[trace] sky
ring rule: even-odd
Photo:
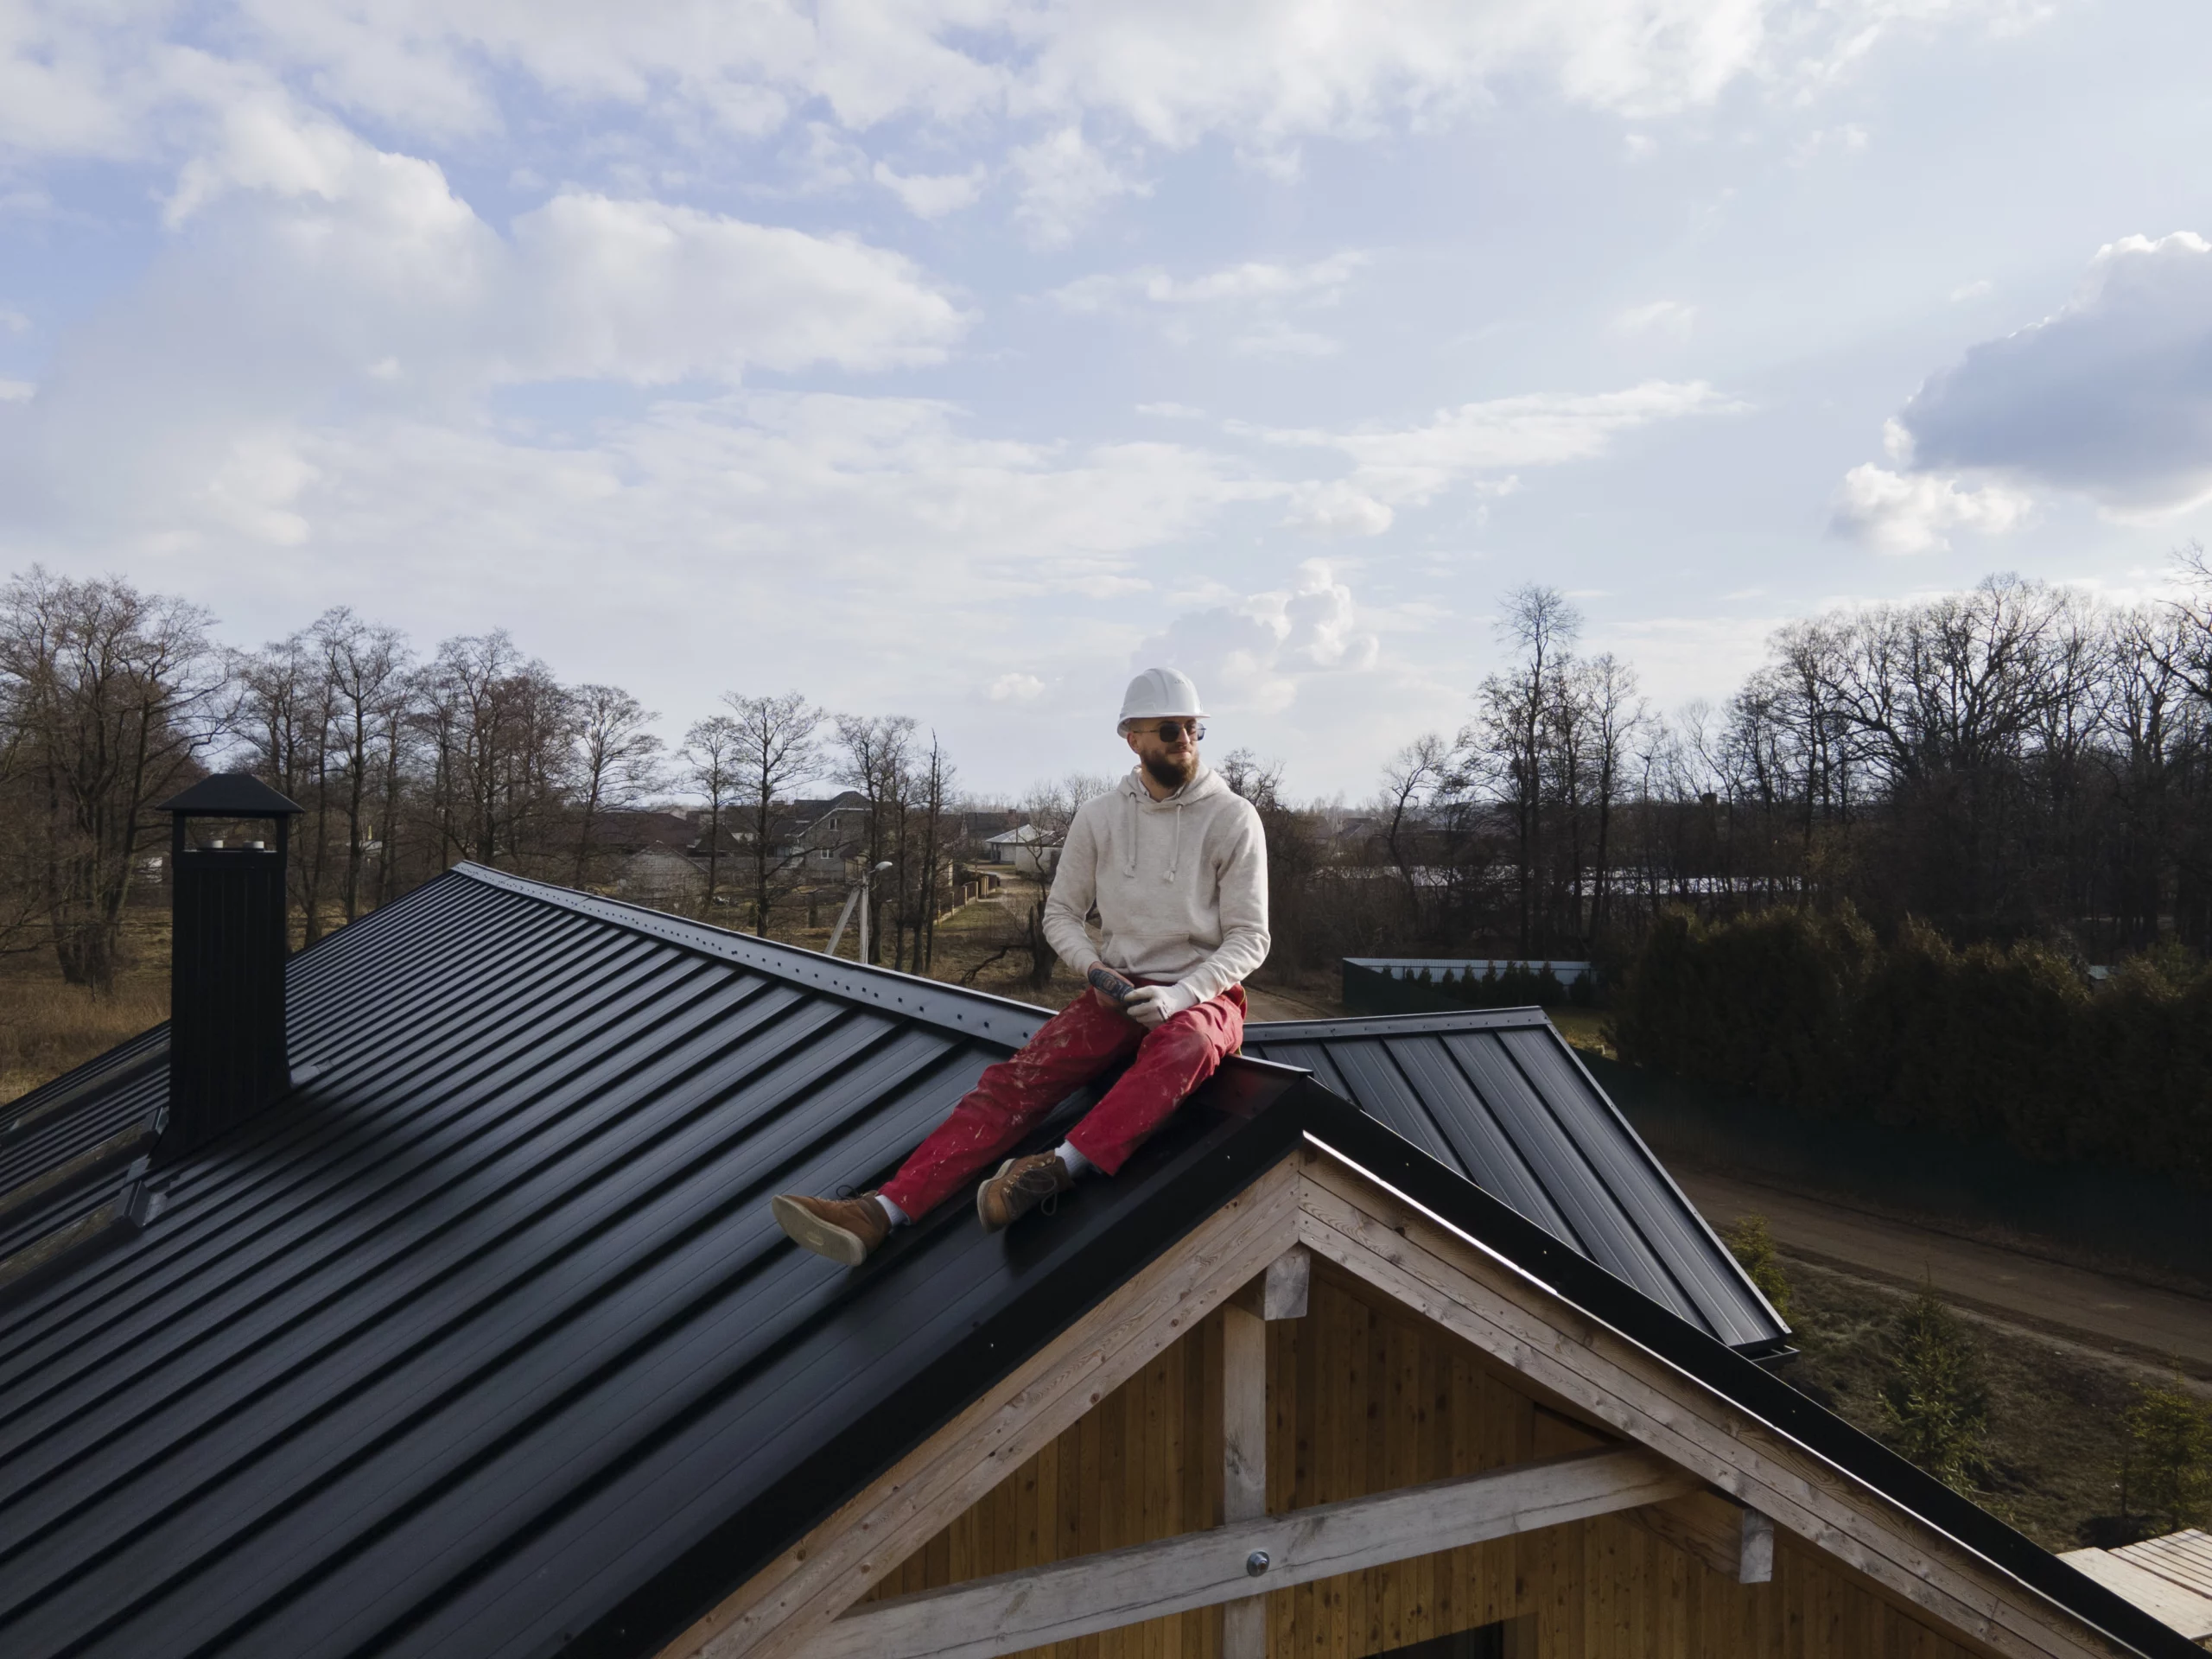
[[[2004,569],[2139,603],[2168,590],[2174,550],[2212,535],[2212,8],[2164,0],[790,0],[0,1],[0,569],[118,575],[207,606],[231,645],[275,639],[338,603],[405,628],[419,645],[502,626],[566,679],[627,686],[676,738],[721,696],[799,690],[829,709],[911,715],[941,734],[969,791],[1012,795],[1036,778],[1125,763],[1111,723],[1135,668],[1177,665],[1200,684],[1215,753],[1242,746],[1282,762],[1292,794],[1364,798],[1399,745],[1471,717],[1504,594],[1525,582],[1564,589],[1586,618],[1582,645],[1632,662],[1655,708],[1728,696],[1788,617],[1955,589]]]

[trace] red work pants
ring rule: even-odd
[[[1068,1135],[1069,1141],[1092,1164],[1111,1175],[1242,1043],[1246,1001],[1240,985],[1173,1016],[1148,1032],[1090,990],[1045,1024],[1020,1052],[986,1068],[975,1087],[909,1158],[881,1192],[907,1216],[918,1219],[1001,1160],[1038,1121],[1076,1089],[1134,1052],[1135,1058],[1121,1077]]]

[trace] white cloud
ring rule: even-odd
[[[2033,504],[2028,496],[1997,484],[1966,487],[1958,478],[1921,473],[1899,474],[1867,462],[1846,474],[1834,506],[1832,525],[1836,533],[1864,542],[1884,554],[1910,554],[1948,548],[1951,530],[1967,530],[1991,535],[2005,533],[2025,521]]]
[[[429,640],[467,626],[509,625],[557,658],[564,639],[653,640],[627,669],[642,696],[727,657],[736,628],[759,683],[826,684],[853,702],[906,708],[931,695],[958,702],[1002,682],[1009,704],[1029,695],[1007,666],[1033,654],[1041,615],[1058,663],[1119,661],[1135,635],[1097,608],[1119,596],[1149,592],[1153,556],[1205,532],[1231,508],[1281,498],[1281,487],[1252,481],[1205,453],[1168,444],[1046,445],[971,434],[959,411],[925,399],[738,392],[708,399],[665,399],[632,418],[598,421],[582,439],[562,443],[473,417],[397,414],[237,429],[210,463],[141,478],[104,522],[79,511],[66,543],[14,488],[0,489],[0,556],[20,562],[77,543],[93,569],[121,556],[149,588],[195,590],[207,572],[251,565],[253,601],[281,613],[362,595],[369,571],[378,610]],[[748,619],[803,616],[805,626],[758,631]],[[10,446],[11,406],[0,410],[0,454]]]
[[[1001,675],[991,683],[988,692],[991,700],[996,702],[1034,702],[1046,690],[1045,682],[1036,676],[1020,672],[1008,672]]]
[[[1865,129],[1855,124],[1847,124],[1834,128],[1816,130],[1803,136],[1794,147],[1790,156],[1791,165],[1798,167],[1807,166],[1827,154],[1854,154],[1864,151],[1869,144],[1869,135]]]
[[[1662,300],[1620,310],[1612,320],[1613,331],[1625,335],[1659,334],[1681,339],[1688,336],[1698,314],[1696,306],[1676,301]]]
[[[1254,594],[1241,601],[1185,613],[1142,644],[1132,658],[1133,665],[1160,664],[1179,668],[1191,674],[1211,707],[1228,711],[1272,714],[1286,709],[1298,698],[1301,686],[1318,676],[1372,670],[1379,652],[1376,635],[1362,628],[1352,594],[1323,560],[1309,560],[1300,565],[1290,588]]]
[[[1339,480],[1300,486],[1293,493],[1285,524],[1326,536],[1376,536],[1389,529],[1395,517],[1390,507],[1345,481]]]
[[[1201,332],[1192,314],[1204,310],[1250,320],[1226,339],[1232,354],[1255,359],[1309,359],[1334,355],[1343,348],[1339,340],[1293,322],[1287,314],[1300,308],[1336,305],[1352,275],[1370,262],[1364,252],[1346,251],[1304,264],[1249,261],[1180,279],[1157,267],[1085,277],[1056,289],[1050,297],[1067,312],[1084,315],[1110,315],[1154,317],[1169,338],[1183,345],[1193,344]]]
[[[1929,378],[1900,413],[1916,466],[1938,474],[1967,474],[2009,480],[2014,488],[2041,486],[2080,492],[2118,514],[2155,518],[2212,499],[2212,244],[2195,233],[2179,232],[2158,239],[2133,236],[2101,248],[2074,296],[2057,313],[2037,324],[1971,348],[1959,363]]]
[[[734,379],[751,364],[785,371],[818,363],[864,371],[938,361],[964,325],[963,315],[904,257],[842,237],[823,238],[658,204],[566,194],[515,221],[514,246],[524,269],[519,284],[539,377],[603,377],[648,383],[700,374]]]
[[[1180,420],[1195,420],[1206,418],[1204,410],[1173,402],[1155,402],[1138,404],[1135,410],[1137,414],[1152,417]]]
[[[656,0],[618,7],[467,0],[234,0],[188,9],[149,0],[15,0],[0,25],[0,143],[38,153],[113,156],[153,155],[175,143],[181,111],[207,106],[217,41],[305,86],[332,108],[375,120],[385,130],[437,140],[494,139],[526,121],[506,108],[532,93],[569,108],[628,111],[686,143],[719,134],[760,137],[818,109],[849,133],[904,119],[963,131],[984,120],[1006,121],[1060,151],[1084,125],[1179,149],[1219,135],[1249,164],[1285,175],[1304,137],[1357,137],[1410,124],[1433,126],[1483,105],[1501,82],[1535,80],[1574,104],[1636,118],[1705,106],[1745,79],[1818,87],[1849,69],[1891,29],[1955,16],[2009,13],[2017,0],[1308,0],[1297,6],[1192,4],[1186,0],[909,0],[853,14],[797,0],[761,0],[721,8]],[[1054,185],[1033,187],[1032,215],[1043,226],[1066,222],[1070,206],[1116,193],[1097,176],[1077,181],[1060,155]]]
[[[925,219],[938,219],[972,206],[980,197],[987,176],[980,166],[962,173],[938,175],[899,174],[880,161],[872,170],[875,181],[893,193],[910,213]]]
[[[30,325],[29,317],[18,310],[0,308],[0,331],[14,334],[22,334],[29,331]]]
[[[1426,502],[1453,484],[1474,475],[1591,459],[1605,453],[1619,436],[1656,423],[1738,408],[1707,384],[1651,381],[1618,391],[1597,394],[1534,394],[1490,400],[1440,410],[1425,425],[1403,429],[1370,429],[1339,433],[1310,429],[1258,431],[1273,443],[1335,448],[1356,462],[1351,482],[1383,502]],[[1497,480],[1491,487],[1510,488],[1510,480]]]
[[[1986,296],[1993,291],[1994,285],[1989,279],[1979,279],[1958,286],[1950,291],[1948,297],[1953,302],[1962,302]]]
[[[1079,126],[1070,124],[1032,144],[1015,149],[1009,159],[1020,184],[1016,215],[1033,244],[1045,249],[1065,245],[1108,203],[1124,195],[1148,196],[1152,186],[1125,173],[1086,141]]]
[[[1346,251],[1301,265],[1248,261],[1187,279],[1178,279],[1158,267],[1084,278],[1053,291],[1052,297],[1067,310],[1083,315],[1140,304],[1174,307],[1289,300],[1334,304],[1352,275],[1370,263],[1370,256],[1362,251]]]
[[[0,378],[0,404],[29,402],[35,395],[36,389],[35,383],[17,379]]]
[[[754,370],[877,372],[941,361],[969,318],[906,257],[844,236],[811,234],[658,202],[569,191],[517,217],[505,235],[479,217],[432,162],[377,149],[323,118],[271,98],[241,101],[170,200],[188,230],[159,252],[138,288],[65,334],[31,404],[15,406],[0,445],[0,488],[20,521],[68,524],[77,534],[228,538],[292,547],[316,535],[361,462],[341,437],[347,423],[388,435],[429,426],[463,435],[485,420],[493,390],[554,382],[738,384]],[[486,545],[526,546],[505,535]]]
[[[1262,323],[1230,340],[1230,349],[1237,355],[1263,359],[1319,358],[1334,355],[1342,350],[1342,343],[1332,337],[1295,327],[1276,318]]]

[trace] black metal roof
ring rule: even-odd
[[[1589,1312],[1701,1378],[2146,1653],[2170,1652],[2137,1613],[1300,1072],[1236,1060],[1116,1180],[1080,1186],[1052,1224],[984,1236],[952,1205],[850,1274],[790,1247],[766,1217],[767,1193],[880,1179],[990,1060],[1027,1038],[1041,1012],[465,868],[296,957],[289,981],[295,1089],[279,1105],[169,1168],[130,1179],[129,1224],[0,1309],[0,1650],[16,1656],[646,1655],[1311,1134],[1344,1152]],[[17,1103],[43,1135],[85,1120],[80,1136],[158,1106],[157,1033]],[[1037,1137],[1046,1142],[1088,1103],[1078,1095]]]
[[[1321,1083],[1604,1267],[1725,1343],[1756,1356],[1782,1349],[1789,1331],[1539,1008],[1252,1025],[1246,1032],[1247,1054],[1310,1070]]]

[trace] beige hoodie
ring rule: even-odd
[[[1162,801],[1154,801],[1134,768],[1113,791],[1084,804],[1071,823],[1045,911],[1046,935],[1063,961],[1080,976],[1097,961],[1130,977],[1173,982],[1165,999],[1170,1014],[1215,996],[1257,969],[1269,950],[1266,846],[1256,810],[1202,765],[1194,779]],[[1102,922],[1102,936],[1095,947],[1085,923],[1095,904]]]

